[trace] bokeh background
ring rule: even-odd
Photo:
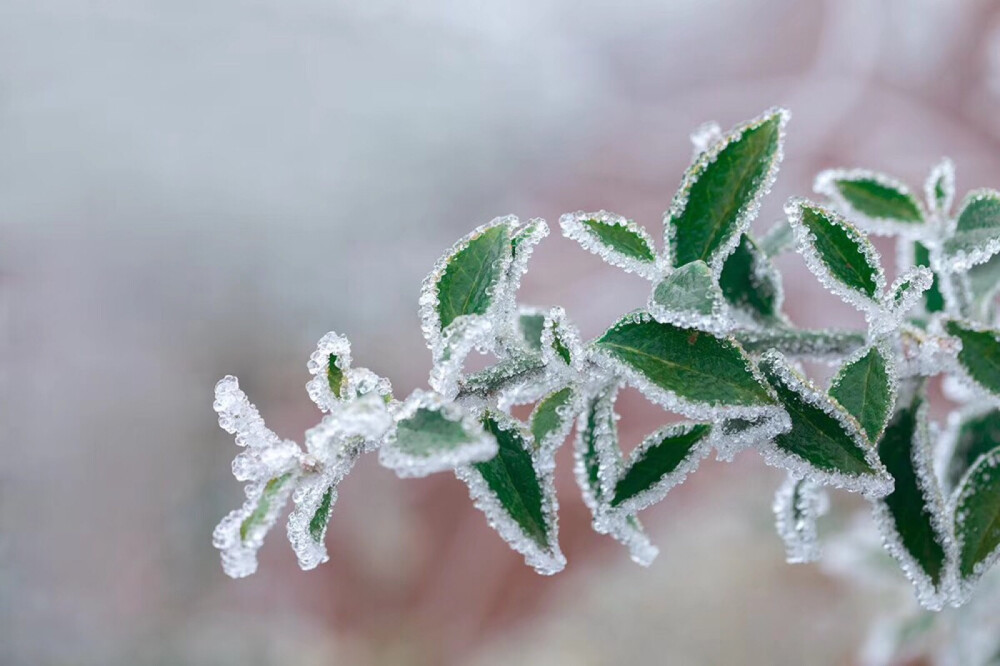
[[[932,163],[946,153],[957,162],[959,190],[1000,185],[1000,5],[981,0],[757,0],[418,2],[410,0],[0,0],[0,663],[12,665],[279,664],[852,664],[885,600],[811,566],[786,566],[768,506],[781,476],[749,452],[730,465],[710,461],[645,519],[662,556],[647,571],[610,540],[592,533],[569,475],[569,451],[560,454],[561,530],[569,567],[555,578],[538,578],[489,528],[452,476],[402,482],[369,459],[344,483],[328,538],[333,560],[313,573],[300,573],[279,528],[262,550],[260,571],[247,581],[225,578],[209,539],[213,524],[242,498],[228,467],[237,447],[216,425],[211,390],[220,375],[236,374],[273,429],[295,439],[319,417],[304,390],[306,360],[319,336],[331,328],[351,337],[357,362],[391,378],[398,397],[425,383],[430,364],[415,315],[419,282],[443,250],[472,227],[504,213],[557,220],[562,212],[606,208],[644,222],[653,234],[690,157],[689,131],[711,118],[727,127],[776,103],[792,109],[784,167],[755,227],[763,230],[778,219],[786,196],[807,193],[820,168],[853,165],[885,169],[919,186]],[[537,251],[521,297],[536,305],[563,304],[588,336],[646,299],[646,285],[603,264],[555,233]],[[797,257],[782,257],[789,314],[799,325],[860,325],[856,315],[820,290]],[[630,447],[665,416],[629,391],[621,400],[623,441]]]

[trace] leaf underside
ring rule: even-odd
[[[400,421],[397,427],[395,446],[402,452],[411,456],[428,457],[441,452],[458,448],[473,441],[472,437],[466,432],[461,422],[448,419],[440,410],[423,408],[418,408],[413,415]]]

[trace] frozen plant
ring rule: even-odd
[[[273,435],[232,376],[218,382],[215,405],[220,424],[244,448],[232,465],[237,479],[246,482],[246,503],[221,521],[214,534],[226,573],[237,578],[255,572],[257,550],[291,498],[293,505],[286,532],[304,570],[327,560],[324,538],[341,483],[361,455],[372,452],[401,478],[451,472],[468,485],[472,501],[504,540],[541,574],[555,574],[566,565],[558,540],[558,504],[554,484],[555,454],[574,430],[575,477],[595,530],[624,544],[635,561],[648,566],[658,553],[637,516],[686,479],[713,450],[723,461],[750,447],[787,475],[774,500],[776,524],[791,563],[822,558],[817,521],[828,508],[830,489],[861,494],[868,502],[884,548],[912,584],[914,599],[926,609],[958,608],[975,598],[980,582],[1000,556],[1000,338],[994,304],[1000,276],[1000,192],[975,190],[954,210],[954,169],[947,159],[932,169],[921,197],[895,178],[860,169],[825,171],[815,181],[821,201],[793,198],[785,205],[786,219],[759,238],[749,230],[780,166],[787,111],[773,109],[726,132],[708,123],[693,134],[694,156],[663,219],[662,244],[635,222],[607,211],[567,213],[560,218],[562,233],[602,259],[651,283],[646,307],[622,315],[594,340],[585,341],[562,307],[529,307],[517,302],[518,287],[535,247],[550,231],[544,220],[501,217],[470,232],[443,255],[423,283],[419,301],[420,323],[434,362],[427,389],[397,401],[387,380],[353,364],[348,340],[332,332],[323,337],[309,361],[308,394],[325,415],[299,445]],[[794,246],[822,286],[862,313],[865,330],[802,330],[784,315],[782,283],[771,258]],[[636,388],[657,405],[683,419],[655,430],[627,457],[619,446],[615,398],[623,385]],[[939,374],[956,409],[942,425],[929,420],[926,385]],[[869,233],[896,237],[897,279],[890,284]],[[829,386],[820,386],[803,373],[802,359],[822,359],[839,367]],[[496,363],[476,373],[464,370],[471,352],[494,355]],[[510,416],[512,405],[535,405],[527,423]]]

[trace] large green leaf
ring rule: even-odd
[[[880,496],[891,490],[891,481],[860,429],[860,425],[838,404],[833,402],[790,367],[782,355],[774,350],[762,356],[759,367],[776,392],[778,397],[791,418],[791,430],[774,438],[775,452],[766,456],[770,461],[841,487],[860,491],[872,496]]]
[[[930,313],[944,311],[945,307],[944,298],[940,288],[940,279],[935,273],[932,285],[924,294],[925,310]],[[930,268],[931,264],[929,250],[923,243],[916,241],[913,248],[914,265]]]
[[[890,415],[895,397],[894,382],[891,372],[889,356],[879,346],[873,345],[854,358],[847,360],[831,382],[829,394],[856,419],[871,442],[877,442]]]
[[[754,120],[738,126],[700,155],[686,172],[679,191],[665,217],[666,233],[672,249],[672,258],[674,266],[682,266],[693,261],[704,261],[716,268],[730,251],[740,235],[746,231],[755,214],[760,196],[769,188],[774,179],[782,154],[783,129],[788,113],[782,110],[773,110]]]
[[[956,220],[954,233],[943,243],[944,262],[947,270],[954,272],[964,272],[974,265],[984,263],[1000,251],[1000,193],[992,190],[981,190],[970,193],[966,198]]]
[[[398,413],[395,434],[389,436],[380,449],[379,454],[380,463],[396,472],[400,477],[416,477],[453,469],[459,466],[491,459],[497,452],[497,443],[489,433],[485,432],[475,417],[462,410],[458,405],[444,401],[439,395],[418,390],[413,393],[403,404]]]
[[[775,402],[766,385],[753,371],[751,362],[738,344],[731,338],[720,338],[703,332],[654,321],[647,314],[626,315],[597,340],[594,346],[643,389],[669,408],[676,407],[676,398],[691,403],[718,406],[754,406],[771,405]]]
[[[876,224],[880,221],[888,221],[908,225],[921,224],[924,220],[924,215],[918,200],[904,184],[879,173],[863,170],[832,170],[821,173],[816,180],[815,190],[830,197],[852,217],[876,223],[873,230],[882,231]]]
[[[871,301],[877,300],[884,285],[885,279],[874,248],[865,236],[841,216],[828,209],[804,200],[793,200],[786,210],[809,267],[831,291],[856,303],[855,295],[859,295]]]
[[[958,570],[962,586],[967,592],[971,586],[1000,556],[1000,452],[995,451],[979,458],[963,479],[956,493],[955,506],[955,533],[959,547]]]
[[[952,488],[957,486],[962,477],[979,457],[1000,447],[1000,409],[979,407],[971,411],[957,414],[957,418],[949,432],[951,443],[948,461],[945,471],[945,480],[947,487]]]
[[[957,360],[961,368],[968,377],[982,388],[995,396],[1000,396],[1000,331],[985,329],[966,323],[950,320],[945,325],[946,332],[960,340],[962,344]]]
[[[501,222],[481,229],[466,239],[446,261],[442,272],[436,282],[437,310],[441,330],[447,328],[456,318],[466,315],[485,315],[493,303],[497,286],[503,278],[511,256],[511,231],[509,223]]]
[[[719,284],[726,301],[734,308],[748,315],[753,319],[765,324],[782,321],[781,310],[783,294],[780,274],[776,271],[765,253],[748,234],[744,234],[733,253],[726,259],[719,280]]]
[[[683,482],[686,475],[695,469],[698,462],[709,453],[708,438],[711,428],[708,424],[673,424],[657,431],[645,439],[642,444],[633,451],[628,464],[617,480],[610,502],[611,508],[619,508],[630,514],[661,500],[671,488]]]
[[[555,516],[555,493],[551,474],[539,469],[533,452],[534,446],[527,431],[519,423],[503,413],[490,411],[483,417],[482,426],[497,441],[498,453],[492,459],[458,469],[458,474],[469,486],[471,495],[477,507],[485,512],[490,523],[513,549],[524,555],[527,563],[543,574],[552,574],[562,569],[566,563],[557,543],[557,524]]]
[[[941,590],[944,580],[947,558],[945,545],[949,537],[945,532],[944,499],[934,473],[922,396],[918,392],[897,410],[878,444],[878,456],[894,479],[894,491],[874,504],[876,521],[889,551],[900,562],[917,589],[918,596],[925,605],[937,609],[943,604]]]

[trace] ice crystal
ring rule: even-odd
[[[800,563],[811,562],[820,558],[820,547],[817,535],[817,520],[829,509],[829,498],[821,485],[814,480],[790,474],[776,492],[773,504],[777,532],[784,542],[786,549],[786,558],[789,563]]]

